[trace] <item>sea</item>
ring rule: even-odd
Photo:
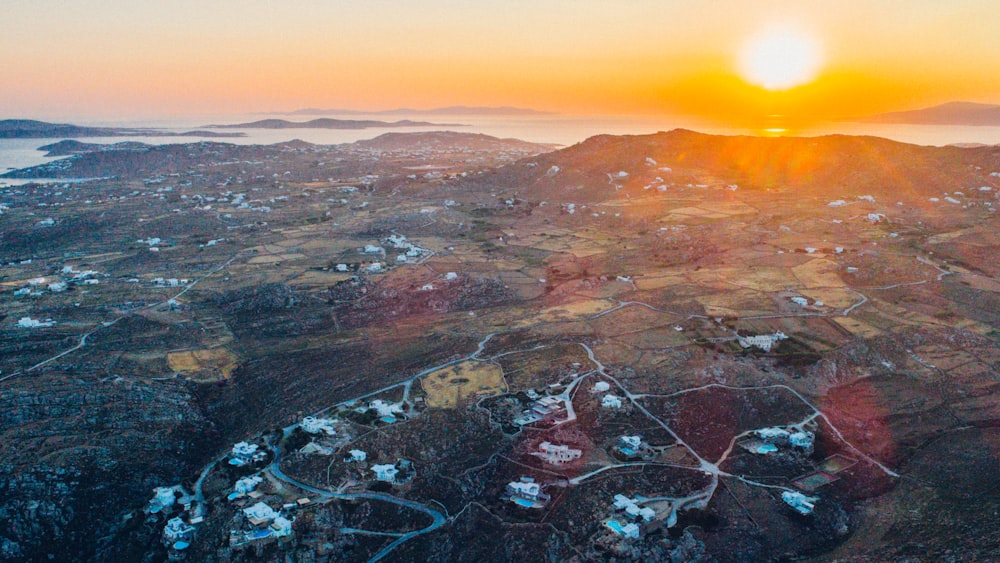
[[[114,143],[124,141],[136,141],[153,144],[188,143],[200,140],[241,144],[273,144],[297,139],[316,144],[333,145],[373,138],[388,132],[423,132],[447,130],[486,134],[492,136],[565,146],[573,145],[598,134],[641,135],[681,128],[720,135],[817,136],[832,134],[870,135],[918,145],[937,146],[956,144],[1000,145],[1000,127],[984,126],[959,126],[826,122],[794,127],[784,124],[779,116],[767,119],[754,126],[732,126],[685,117],[637,115],[579,116],[569,115],[495,116],[432,116],[423,115],[349,115],[341,119],[371,119],[389,121],[404,119],[462,125],[395,128],[373,128],[357,130],[309,129],[213,129],[245,133],[246,137],[232,138],[173,137],[95,137],[77,139],[89,143]],[[233,124],[274,117],[294,121],[336,116],[276,115],[255,114],[180,118],[171,120],[109,121],[65,120],[77,125],[108,127],[155,128],[173,132],[182,132],[205,128],[206,124]],[[37,148],[63,139],[0,139],[0,171],[39,165],[59,157],[47,157]],[[26,181],[0,179],[0,185],[17,185]]]

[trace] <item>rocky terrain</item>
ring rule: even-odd
[[[0,190],[0,448],[0,558],[13,560],[510,561],[986,561],[1000,551],[1000,532],[988,516],[1000,500],[995,484],[1000,418],[1000,269],[995,206],[1000,205],[1000,148],[920,147],[869,137],[784,138],[720,137],[678,130],[644,136],[599,136],[565,149],[462,133],[395,133],[352,144],[244,146],[221,143],[170,145],[60,143],[47,149],[68,157],[6,174],[9,178],[96,178],[85,182],[41,181]]]

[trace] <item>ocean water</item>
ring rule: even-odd
[[[569,146],[597,134],[637,135],[682,128],[722,135],[813,136],[832,134],[872,135],[913,144],[940,146],[959,143],[1000,144],[1000,127],[984,127],[826,122],[798,128],[785,127],[778,117],[755,127],[730,127],[689,118],[662,116],[585,116],[554,115],[532,116],[372,116],[347,116],[345,119],[375,119],[388,121],[410,119],[440,123],[460,123],[464,126],[389,128],[375,128],[359,130],[295,129],[270,130],[241,129],[248,136],[239,138],[161,137],[99,137],[78,139],[90,143],[113,143],[127,140],[156,144],[185,143],[202,140],[243,144],[271,144],[297,139],[317,144],[338,144],[373,138],[387,132],[418,132],[450,130],[485,134],[503,138],[516,138],[528,141]],[[62,139],[0,139],[0,171],[37,165],[52,160],[36,148]],[[167,121],[113,122],[73,121],[77,125],[157,128],[178,132],[200,128],[209,123],[237,123],[262,119],[269,116],[259,115],[187,118]],[[296,121],[304,121],[314,116],[271,116]],[[0,183],[14,184],[19,182],[0,179]]]

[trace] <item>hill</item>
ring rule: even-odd
[[[204,137],[243,137],[244,133],[229,133],[206,131],[173,132],[157,129],[122,128],[114,127],[92,127],[69,124],[57,124],[34,120],[14,119],[0,120],[0,138],[14,139],[19,138],[69,138],[92,137],[139,136],[181,136]]]
[[[888,123],[911,124],[986,126],[1000,126],[1000,105],[965,102],[951,102],[936,106],[915,110],[879,114],[858,119],[855,121],[869,123]]]
[[[527,108],[522,108],[507,106],[494,107],[480,106],[464,106],[460,105],[427,109],[399,108],[395,109],[378,111],[363,111],[347,109],[333,109],[305,108],[285,113],[292,115],[431,115],[476,116],[516,116],[553,115],[553,113]]]
[[[441,124],[421,121],[403,120],[390,122],[375,120],[343,120],[328,118],[321,118],[303,122],[296,122],[280,119],[268,119],[251,122],[225,125],[221,124],[210,125],[206,127],[229,129],[237,128],[258,129],[293,129],[297,128],[310,129],[341,129],[348,130],[374,128],[417,127],[444,126],[453,127],[462,125],[458,124]]]
[[[834,135],[812,138],[773,138],[709,135],[679,129],[642,136],[596,136],[576,145],[530,159],[521,166],[500,168],[472,181],[497,185],[522,185],[521,193],[542,199],[572,196],[578,202],[593,203],[642,195],[649,188],[668,183],[679,185],[738,185],[743,189],[795,192],[806,198],[849,190],[895,199],[905,196],[936,196],[944,190],[980,181],[974,167],[1000,169],[1000,148],[924,147],[872,137]]]

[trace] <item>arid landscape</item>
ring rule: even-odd
[[[1000,240],[995,208],[1000,206],[1000,147],[920,147],[872,137],[761,138],[672,131],[640,136],[598,136],[565,148],[469,133],[392,133],[349,144],[76,144],[68,156],[3,175],[25,181],[0,191],[0,445],[0,558],[14,560],[371,561],[988,561],[1000,551],[998,471],[1000,458]]]

